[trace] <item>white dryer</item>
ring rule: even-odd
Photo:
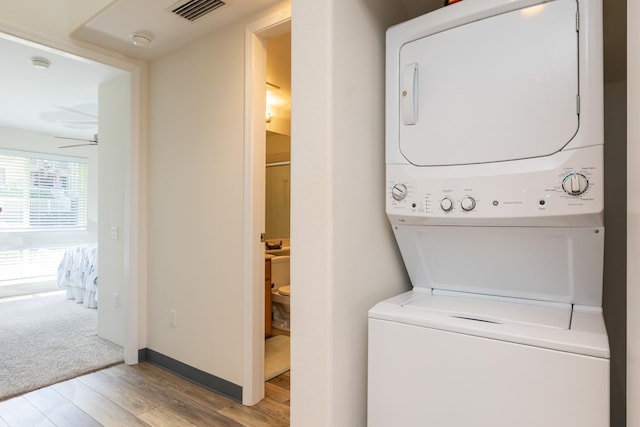
[[[603,143],[602,7],[600,0],[465,0],[388,29],[387,35],[386,144],[387,191],[386,210],[414,290],[379,303],[369,311],[369,361],[368,426],[552,426],[600,427],[609,425],[609,345],[601,308],[604,241],[603,214]]]

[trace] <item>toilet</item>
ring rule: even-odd
[[[272,306],[272,311],[273,317],[272,322],[272,326],[278,329],[290,331],[290,256],[276,256],[271,258]]]

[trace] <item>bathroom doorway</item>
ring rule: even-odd
[[[289,372],[290,365],[290,273],[290,183],[291,146],[290,137],[291,99],[291,32],[287,32],[266,39],[266,100],[265,195],[265,349],[265,382]]]
[[[246,26],[245,50],[245,156],[244,191],[245,195],[244,226],[244,267],[245,274],[243,286],[244,293],[243,316],[244,320],[243,337],[244,344],[243,385],[242,404],[251,406],[261,401],[265,396],[265,327],[270,315],[270,288],[271,280],[265,280],[266,267],[265,220],[266,131],[275,129],[267,129],[266,93],[267,89],[267,49],[268,41],[291,31],[291,6],[284,3],[269,14]],[[278,122],[272,111],[271,122],[274,126]]]

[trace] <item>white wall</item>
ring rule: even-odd
[[[125,245],[127,229],[125,221],[125,210],[128,206],[125,198],[127,181],[126,168],[130,143],[130,86],[130,77],[126,75],[115,79],[100,86],[99,91],[99,120],[100,138],[98,147],[99,153],[99,166],[101,173],[99,183],[99,228],[98,232],[99,254],[98,260],[99,278],[99,300],[98,335],[120,345],[124,345],[125,335],[125,291],[127,287],[125,271]],[[118,232],[117,239],[111,237],[111,227],[117,227]]]
[[[292,298],[292,395],[291,418],[293,426],[361,426],[366,424],[367,312],[377,301],[409,289],[409,283],[384,212],[384,37],[387,26],[403,19],[403,12],[397,2],[331,0],[320,2],[293,1],[292,6],[292,270],[292,283],[296,284]]]
[[[627,74],[628,78],[627,89],[627,172],[627,323],[627,426],[632,427],[640,426],[640,361],[640,262],[640,195],[640,122],[638,118],[640,114],[640,27],[636,24],[640,18],[640,2],[629,0],[627,4],[627,26],[628,30],[627,47]]]
[[[244,57],[244,26],[260,18],[253,16],[214,33],[151,63],[149,71],[150,85],[150,107],[148,228],[148,348],[236,384],[242,385],[243,336],[242,321],[243,293],[243,243]],[[169,309],[177,311],[177,328],[169,326]]]

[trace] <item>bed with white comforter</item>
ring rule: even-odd
[[[97,308],[98,290],[98,277],[97,248],[97,244],[84,244],[71,247],[67,249],[58,267],[57,282],[57,288],[66,289],[66,295],[68,299],[75,299],[77,303],[81,303],[86,307],[93,308]]]

